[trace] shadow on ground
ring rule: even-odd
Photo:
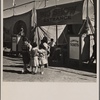
[[[3,72],[13,73],[22,74],[21,71],[11,70],[3,70]]]
[[[69,71],[61,69],[57,69],[53,67],[54,68],[51,67],[50,69],[55,69],[53,70],[61,71],[65,72],[72,73],[79,75],[91,77],[96,78],[96,75],[92,75],[81,73],[76,72],[72,71]]]
[[[59,60],[61,61],[57,61],[53,62],[49,61],[49,65],[55,67],[61,67],[74,69],[84,71],[95,73],[97,72],[97,67],[96,63],[90,63],[92,64],[85,63],[81,63],[83,64],[79,65],[79,62],[74,61],[69,63],[68,61],[67,61],[63,63],[63,61]],[[12,54],[14,55],[12,55],[8,53],[4,54],[5,57],[9,57],[11,58],[6,58],[10,60],[16,61],[17,60],[12,58],[22,58],[20,57],[16,57],[16,55]],[[10,65],[11,66],[7,65],[4,65],[4,67],[18,67],[22,68],[22,65],[20,65],[22,63],[19,63],[19,65]]]
[[[3,67],[9,67],[16,68],[14,67],[19,68],[23,68],[23,65],[3,65]]]
[[[21,58],[22,56],[15,53],[7,52],[3,51],[3,56],[15,58]]]
[[[64,64],[65,63],[56,62],[52,62],[54,63],[49,63],[50,66],[58,67],[62,67],[61,66],[65,68],[69,68],[78,70],[83,71],[95,73],[98,71],[96,71],[97,69],[96,63],[90,63],[92,64],[85,63],[81,63],[81,66],[78,62],[74,62],[70,63],[72,62],[68,63]]]
[[[19,71],[15,69],[18,68],[22,69],[23,67],[23,65],[3,65],[4,68],[6,68],[8,69],[4,69],[3,72],[7,72],[12,73],[22,74],[21,70]],[[32,73],[28,71],[27,74]],[[14,69],[10,69],[10,70],[7,68],[12,68]],[[28,68],[30,68],[29,65]]]

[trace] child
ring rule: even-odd
[[[41,44],[38,51],[39,53],[39,63],[41,71],[41,74],[44,74],[44,65],[47,64],[47,58],[46,60],[47,51],[46,51],[44,46],[42,45]]]
[[[47,37],[44,37],[41,41],[41,45],[45,46],[43,47],[44,49],[47,53],[45,53],[45,56],[47,60],[47,64],[46,62],[44,66],[47,67],[48,67],[48,59],[50,52],[50,46],[48,45],[48,41]]]
[[[34,73],[36,74],[37,73],[39,64],[38,59],[38,51],[37,44],[35,42],[32,44],[31,55],[31,71],[33,74],[33,67],[35,67],[35,69]]]

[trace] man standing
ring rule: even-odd
[[[22,50],[22,56],[24,65],[23,68],[22,73],[24,73],[28,72],[27,68],[29,63],[30,63],[30,49],[31,47],[29,43],[27,38],[25,37],[23,37],[23,41]]]
[[[54,49],[55,43],[53,38],[52,37],[50,43],[49,41],[50,51],[50,55],[51,57],[54,51]]]

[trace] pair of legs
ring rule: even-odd
[[[40,65],[40,73],[43,74],[44,74],[44,65]]]
[[[31,71],[33,75],[33,73],[36,74],[38,70],[38,66],[31,66]],[[35,68],[35,70],[32,69]]]
[[[24,52],[23,54],[22,52],[24,66],[23,67],[22,73],[24,73],[28,72],[27,67],[28,69],[28,65],[30,61],[30,57],[28,52]]]
[[[39,65],[38,58],[36,55],[35,57],[31,58],[31,68],[32,74],[34,72],[35,74],[37,73]],[[35,70],[33,71],[33,68],[35,68]]]
[[[22,71],[22,73],[24,73],[28,72],[27,67],[28,69],[28,64],[24,64]]]
[[[31,70],[32,75],[34,73],[35,75],[38,71],[38,66],[34,66],[34,68],[32,65]],[[44,66],[42,65],[40,65],[40,73],[43,74],[44,72]],[[32,69],[35,68],[35,70]]]
[[[49,67],[48,66],[48,63],[44,64],[45,68]]]
[[[89,61],[89,63],[93,63],[96,58],[96,53],[94,51]]]

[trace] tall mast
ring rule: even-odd
[[[88,24],[88,17],[89,19],[88,14],[88,0],[87,0],[87,4],[86,11],[86,23],[87,33],[88,35],[88,27],[89,29]]]
[[[14,17],[14,12],[15,4],[15,0],[13,0],[13,15]]]
[[[58,26],[56,22],[56,45],[58,45]],[[57,0],[55,0],[55,8],[57,5]]]

